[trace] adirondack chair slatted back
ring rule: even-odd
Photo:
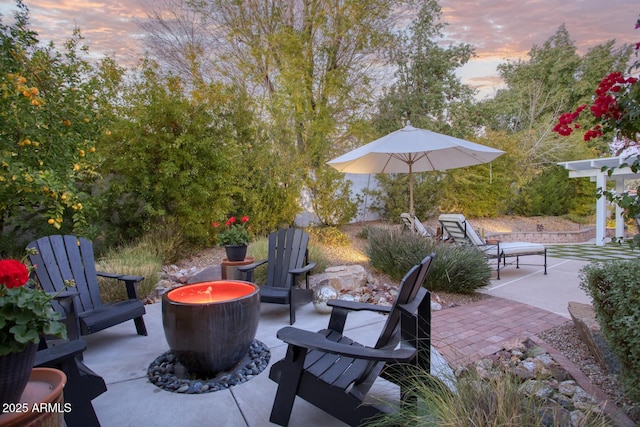
[[[36,266],[35,275],[42,288],[47,292],[56,292],[63,288],[65,280],[73,280],[79,294],[75,302],[82,308],[78,311],[87,311],[102,306],[97,280],[92,243],[87,239],[69,235],[62,236],[56,235],[43,237],[31,243],[26,247],[37,249],[37,254],[29,256],[31,263]]]
[[[407,304],[414,300],[425,279],[434,255],[432,253],[422,261],[420,265],[415,266],[405,274],[401,282],[398,293],[384,327],[376,343],[375,348],[392,348],[396,346],[400,339],[399,329],[400,319],[400,313],[396,306]]]
[[[462,214],[444,214],[439,216],[439,220],[445,232],[453,239],[455,243],[471,243],[476,246],[482,246],[486,244],[477,234],[473,228],[468,222]]]
[[[409,304],[414,301],[421,288],[433,258],[434,253],[422,260],[421,264],[413,266],[404,276],[399,287],[398,294],[393,304],[384,326],[374,348],[381,349],[391,349],[395,348],[401,339],[400,327],[401,313],[397,306]],[[358,365],[367,365],[360,376],[354,383],[356,385],[367,384],[376,378],[384,365],[376,361],[369,361],[362,359],[358,359],[353,362],[354,368]],[[361,390],[353,389],[352,393],[356,394]],[[419,336],[418,331],[411,331],[415,333]],[[430,318],[425,320],[430,324]],[[407,325],[412,323],[408,320]]]
[[[288,289],[295,285],[292,281],[292,275],[288,273],[290,270],[301,267],[306,264],[308,256],[308,247],[309,235],[300,229],[288,228],[290,229],[283,229],[273,232],[269,235],[269,246],[267,280],[264,286],[278,287]]]

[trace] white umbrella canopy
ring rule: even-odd
[[[410,213],[413,217],[413,172],[439,171],[487,163],[502,155],[504,151],[499,150],[461,139],[423,129],[416,128],[407,123],[405,127],[329,161],[328,164],[340,172],[361,174],[384,173],[409,173],[410,203]]]

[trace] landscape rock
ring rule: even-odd
[[[321,286],[330,286],[338,291],[347,290],[354,290],[367,284],[367,273],[363,266],[355,264],[355,265],[336,266],[327,268],[323,273],[310,276],[310,287],[313,288]]]
[[[573,379],[567,379],[566,372],[558,369],[559,365],[547,352],[540,353],[545,350],[528,339],[520,342],[512,342],[501,350],[488,357],[481,359],[457,372],[456,376],[462,375],[465,370],[474,370],[481,378],[491,379],[508,372],[523,381],[519,387],[520,392],[543,399],[548,403],[549,408],[559,408],[566,416],[561,418],[567,420],[555,425],[569,426],[573,427],[582,424],[574,424],[585,418],[586,413],[594,412],[598,413],[603,409],[596,399],[579,386]],[[552,375],[559,371],[561,379]]]

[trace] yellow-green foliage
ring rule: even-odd
[[[335,246],[344,247],[350,244],[349,236],[337,228],[332,226],[327,226],[323,227],[310,227],[305,230],[310,234],[310,239],[313,243],[317,243],[329,246]]]

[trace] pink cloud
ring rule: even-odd
[[[640,40],[640,30],[633,29],[640,10],[636,0],[592,0],[570,1],[546,0],[440,0],[444,22],[448,23],[446,30],[447,41],[454,43],[466,42],[474,45],[478,56],[466,67],[463,80],[484,92],[496,86],[495,65],[507,59],[527,58],[527,53],[534,44],[541,45],[564,23],[580,53],[585,53],[587,49],[611,39],[616,39],[618,43],[634,44]],[[147,15],[144,3],[154,0],[26,0],[32,16],[32,26],[40,35],[41,40],[54,40],[58,45],[71,35],[73,27],[79,27],[94,55],[110,54],[123,64],[130,64],[142,55],[141,39],[143,35],[135,23],[136,19],[143,19]],[[12,11],[6,12],[6,6],[0,4],[0,10],[10,17]],[[494,65],[492,69],[487,68],[488,61]]]
[[[584,53],[589,48],[615,38],[618,43],[632,43],[640,38],[640,32],[634,30],[634,25],[640,11],[636,0],[589,0],[560,2],[556,0],[506,0],[502,1],[488,0],[458,1],[452,0],[440,0],[444,21],[449,24],[446,31],[449,38],[475,45],[479,58],[491,59],[524,58],[534,44],[541,45],[564,23],[579,52]]]

